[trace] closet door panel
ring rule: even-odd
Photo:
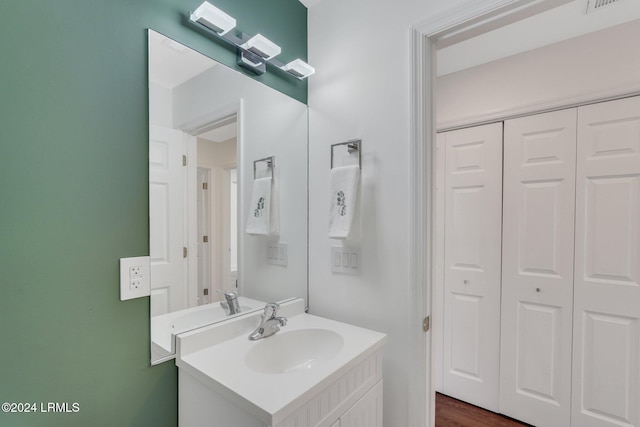
[[[444,346],[442,391],[446,394],[496,412],[498,405],[499,366],[501,229],[502,124],[498,123],[444,133],[445,154],[444,277]]]
[[[572,425],[588,427],[640,426],[640,148],[640,98],[636,97],[580,107],[578,111],[578,147],[576,221],[575,298]]]
[[[571,366],[574,232],[576,126],[576,109],[571,109],[505,121],[504,156],[503,242],[501,328],[500,412],[539,427],[550,426],[566,427],[570,423]]]

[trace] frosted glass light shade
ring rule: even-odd
[[[288,63],[282,67],[283,70],[288,72],[301,79],[303,79],[315,73],[315,69],[311,66],[305,62],[300,59],[295,60]]]
[[[247,41],[240,46],[242,49],[247,50],[267,60],[268,60],[280,54],[282,49],[279,46],[260,34],[256,34]]]
[[[236,21],[235,19],[211,4],[205,1],[192,13],[190,19],[216,32],[220,35],[224,35],[225,34],[236,26]]]

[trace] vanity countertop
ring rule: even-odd
[[[178,367],[268,425],[274,425],[325,387],[382,347],[387,338],[385,334],[304,313],[304,304],[302,300],[295,300],[282,306],[277,315],[287,317],[288,323],[275,335],[255,341],[248,340],[248,335],[260,324],[260,314],[238,318],[179,336],[176,363]],[[271,373],[259,372],[249,367],[247,362],[253,349],[278,335],[296,331],[315,330],[333,331],[342,338],[342,344],[337,353],[328,358],[290,372]]]
[[[217,303],[212,303],[155,316],[151,318],[151,332],[152,352],[157,356],[153,359],[162,359],[168,356],[175,354],[175,335],[218,322],[229,318],[222,307]],[[244,315],[253,310],[259,310],[265,306],[264,302],[240,296],[238,299],[242,312],[234,316]]]

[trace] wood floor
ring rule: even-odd
[[[435,427],[521,427],[529,425],[489,411],[480,408],[438,393],[436,395],[436,414]]]

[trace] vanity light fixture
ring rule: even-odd
[[[277,45],[265,37],[260,34],[257,34],[238,47],[242,48],[241,49],[249,51],[257,55],[266,60],[270,60],[281,53],[281,48]]]
[[[302,80],[315,73],[315,69],[301,59],[297,59],[285,64],[274,58],[281,53],[281,48],[276,44],[260,34],[252,36],[242,33],[234,34],[230,30],[236,27],[236,20],[211,4],[205,1],[190,15],[190,21],[212,34],[237,47],[237,64],[259,75],[265,73],[267,62],[290,75]]]
[[[203,2],[191,15],[190,20],[199,24],[221,36],[223,36],[236,26],[236,20],[224,12],[207,2]]]
[[[311,66],[305,62],[299,59],[294,60],[288,63],[282,67],[283,70],[288,72],[301,79],[303,79],[315,73],[315,69]]]

